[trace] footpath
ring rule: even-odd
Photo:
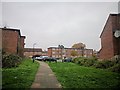
[[[50,68],[47,63],[41,61],[37,61],[40,63],[40,67],[38,68],[37,75],[36,73],[35,79],[31,87],[32,89],[37,88],[62,88],[60,83],[58,81],[56,77]]]

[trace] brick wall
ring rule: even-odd
[[[101,50],[99,52],[99,58],[102,59],[109,59],[113,57],[118,54],[118,41],[119,43],[118,39],[114,37],[114,35],[115,29],[116,31],[118,27],[117,23],[118,25],[117,21],[118,19],[117,14],[110,14],[107,21],[102,33],[101,34],[100,39],[101,37]]]
[[[25,48],[24,51],[24,56],[27,57],[31,57],[35,55],[42,55],[42,49],[40,48],[33,48],[35,49],[31,48]]]
[[[2,48],[2,29],[0,29],[0,51]]]
[[[40,55],[41,57],[42,53],[43,52],[33,52],[35,53],[31,52],[24,52],[24,56],[27,57],[32,57],[34,53],[34,55]]]
[[[19,56],[23,56],[24,42],[25,36],[21,36],[20,31],[21,30],[13,29],[3,28],[1,29],[2,31],[2,49],[4,53],[5,51],[5,54],[18,54]]]
[[[48,48],[48,56],[51,57],[52,55],[52,48]]]
[[[19,35],[17,31],[3,30],[2,33],[2,44],[3,52],[4,50],[6,54],[17,54],[18,52],[17,51],[18,37]]]
[[[0,68],[2,68],[2,29],[0,29]]]
[[[93,56],[93,49],[85,49],[84,52],[84,57],[88,57],[88,58]]]
[[[24,44],[25,36],[20,36],[19,40],[18,49],[18,54],[23,57],[24,55],[24,48],[25,42]]]
[[[81,56],[88,57],[92,57],[93,55],[93,49],[86,49],[82,50],[77,48],[63,48],[63,49],[56,47],[51,47],[49,48],[48,49],[48,56],[59,58],[62,58],[67,57],[65,58],[74,57],[72,56],[72,52],[75,53],[77,54],[74,56]]]
[[[120,43],[119,45],[120,41],[120,38],[116,38],[113,34],[113,42],[114,52],[114,56],[120,54],[120,49],[119,51],[120,47]],[[120,20],[118,23],[118,19],[119,21],[120,19],[119,20],[120,16],[118,18],[118,14],[117,16],[112,16],[112,19],[113,31],[114,29],[113,33],[115,33],[115,30],[120,30],[120,22],[119,24]]]

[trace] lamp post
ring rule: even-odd
[[[33,45],[33,64],[35,59],[34,56],[34,48],[36,44],[35,42]]]

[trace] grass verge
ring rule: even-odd
[[[63,87],[64,88],[120,88],[119,83],[120,85],[120,74],[113,72],[107,71],[107,70],[92,68],[93,67],[88,67],[80,66],[76,64],[72,63],[48,63],[51,68],[55,74],[58,80],[61,84]]]
[[[24,59],[26,60],[23,60],[21,64],[17,67],[13,68],[2,69],[2,86],[3,90],[5,88],[20,88],[25,89],[30,88],[31,85],[35,78],[35,75],[39,66],[39,63],[35,62],[33,64],[32,60],[28,59]]]

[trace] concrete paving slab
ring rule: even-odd
[[[40,67],[38,69],[37,73],[35,77],[35,79],[31,87],[32,88],[62,88],[61,84],[59,83],[56,77],[50,68],[47,63],[41,61],[37,61],[40,63]]]

